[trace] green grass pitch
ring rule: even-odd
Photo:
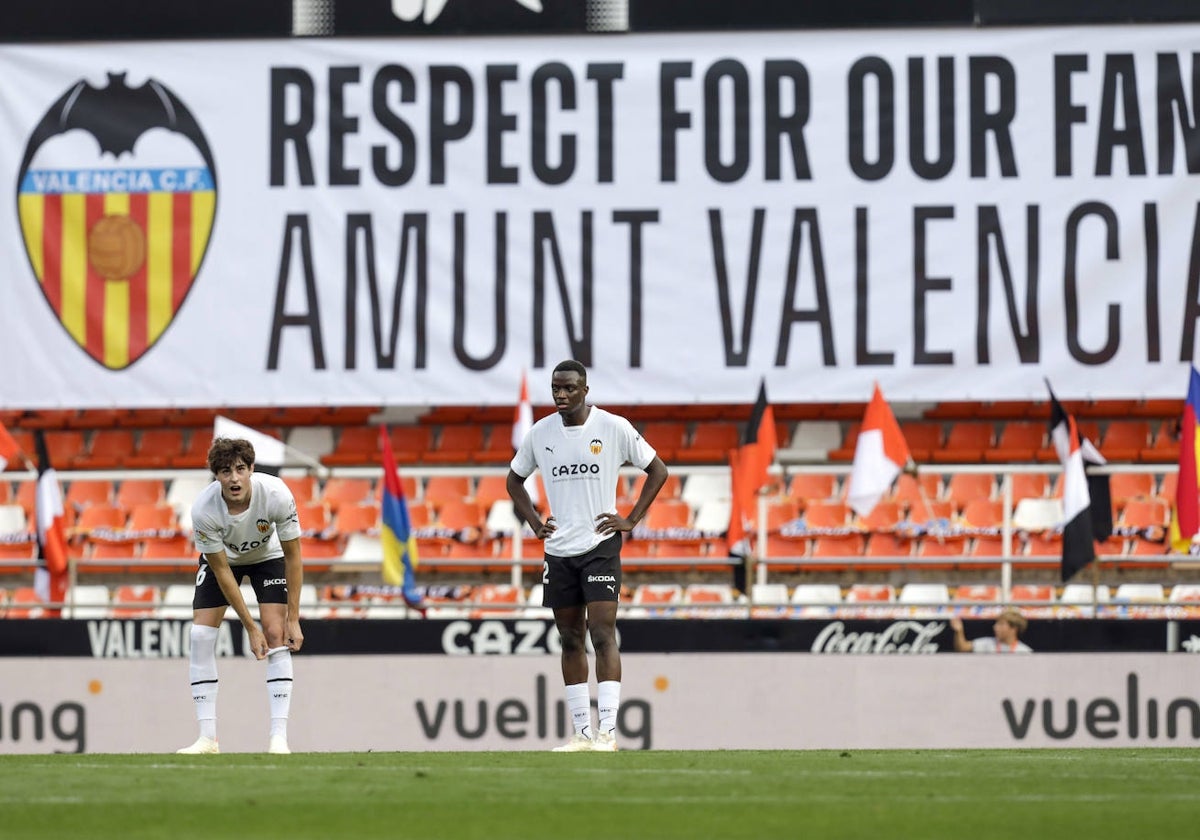
[[[1200,752],[1189,749],[873,751],[667,751],[567,754],[528,752],[233,754],[214,756],[134,755],[0,755],[0,838],[124,838],[373,838],[569,840],[643,838],[901,838],[977,840],[984,838],[1155,838],[1195,836],[1200,810]]]

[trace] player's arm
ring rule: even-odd
[[[528,477],[522,477],[510,468],[506,480],[506,488],[514,506],[514,512],[520,520],[529,524],[538,539],[545,539],[553,533],[556,527],[551,516],[543,523],[524,484]]]
[[[243,625],[249,638],[251,649],[257,659],[262,659],[266,656],[267,644],[264,634],[253,618],[246,604],[231,568],[225,551],[221,550],[213,553],[204,553],[210,572],[214,574],[223,594]]]
[[[285,540],[281,540],[285,563],[285,574],[288,596],[286,630],[284,642],[287,647],[294,651],[300,650],[304,639],[300,624],[300,594],[303,583],[303,568],[300,544],[300,538]]]
[[[656,455],[645,468],[647,478],[632,509],[627,517],[623,517],[616,513],[604,513],[597,517],[597,532],[604,534],[622,531],[631,531],[645,516],[650,506],[670,475],[668,469],[660,457]]]
[[[964,628],[960,617],[956,616],[952,616],[948,622],[953,634],[953,642],[955,651],[960,652],[971,652],[973,649],[973,643],[965,638]]]

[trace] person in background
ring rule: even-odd
[[[190,677],[193,701],[200,732],[196,742],[177,751],[181,754],[219,754],[216,724],[218,684],[215,652],[219,628],[230,605],[243,625],[255,658],[267,660],[266,678],[270,719],[268,753],[288,754],[287,728],[293,680],[292,652],[300,650],[304,639],[299,622],[299,600],[303,574],[297,506],[289,487],[278,477],[254,472],[255,451],[249,440],[217,437],[208,452],[208,465],[215,480],[200,492],[192,511],[195,544],[201,555],[193,602],[194,618],[190,639]],[[241,594],[240,581],[248,577],[258,599],[262,628],[255,622]]]
[[[1003,610],[993,625],[994,637],[985,637],[972,640],[966,639],[961,618],[957,616],[950,617],[949,625],[953,633],[954,647],[957,652],[994,653],[1029,653],[1033,650],[1018,638],[1027,629],[1027,621],[1018,609],[1010,607]]]
[[[555,366],[550,386],[557,411],[534,424],[513,457],[505,484],[518,517],[529,525],[538,539],[544,540],[543,601],[552,611],[562,641],[561,662],[567,704],[574,726],[573,738],[555,751],[616,751],[615,731],[620,697],[621,663],[616,638],[616,616],[622,581],[620,553],[624,536],[640,522],[669,476],[665,464],[627,419],[587,404],[587,371],[579,361],[567,360]],[[648,473],[639,496],[626,517],[616,509],[616,492],[621,466],[628,462]],[[598,696],[598,725],[593,739],[588,663],[584,639],[588,631],[595,649]],[[551,515],[543,521],[523,484],[535,469],[540,469]]]

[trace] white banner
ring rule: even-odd
[[[1061,398],[1182,397],[1200,314],[1200,112],[1196,25],[525,38],[0,46],[0,177],[13,200],[0,203],[0,407],[309,404],[511,403],[523,369],[531,370],[534,402],[548,403],[548,370],[565,357],[588,363],[596,402],[750,402],[763,376],[772,402],[866,400],[877,380],[891,400],[1044,398],[1047,377]]]
[[[618,735],[623,749],[817,749],[1194,746],[1200,743],[1200,682],[1193,657],[1179,654],[1041,654],[1007,657],[944,654],[917,656],[742,654],[625,655]],[[570,728],[556,656],[405,656],[301,657],[295,663],[296,684],[289,731],[292,748],[298,751],[488,750],[543,749],[565,740]],[[195,733],[185,659],[0,659],[0,753],[73,752],[168,752],[192,741]],[[264,664],[246,660],[221,658],[218,724],[224,752],[265,751],[268,720]]]

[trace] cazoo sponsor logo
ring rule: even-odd
[[[551,622],[539,620],[519,620],[508,622],[497,620],[472,621],[459,620],[448,622],[442,633],[442,644],[443,652],[450,655],[515,655],[561,653],[561,638]],[[594,652],[589,634],[586,638],[587,651]],[[618,630],[617,642],[620,646],[620,635]]]

